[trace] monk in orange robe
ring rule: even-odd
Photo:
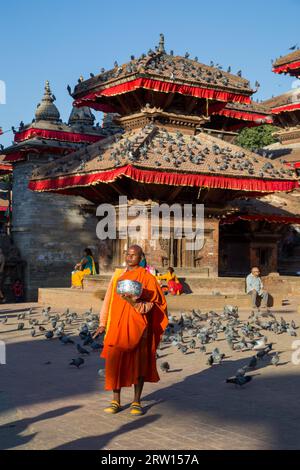
[[[128,250],[126,256],[127,269],[117,270],[110,283],[100,313],[100,323],[94,337],[106,331],[104,346],[101,356],[106,359],[105,372],[105,390],[113,390],[113,399],[110,405],[104,411],[110,413],[118,413],[121,409],[120,397],[122,387],[128,387],[134,385],[134,400],[130,408],[130,413],[134,415],[142,415],[141,398],[144,382],[159,382],[159,377],[156,366],[156,351],[162,335],[168,324],[167,307],[164,295],[154,276],[138,265],[142,258],[142,249],[137,245],[133,245]],[[127,279],[142,283],[143,291],[139,298],[128,294],[120,295],[116,292],[117,281]]]

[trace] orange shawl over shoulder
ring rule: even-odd
[[[154,276],[149,273],[143,267],[139,267],[134,270],[116,273],[111,282],[100,313],[100,324],[107,327],[103,350],[101,356],[106,359],[106,389],[114,389],[136,383],[142,368],[145,381],[155,381],[159,380],[156,368],[156,350],[164,331],[168,324],[167,307],[166,301],[163,293]],[[115,292],[117,281],[126,279],[142,282],[143,290],[141,296],[138,301],[154,303],[152,309],[146,314],[140,313],[125,300]]]

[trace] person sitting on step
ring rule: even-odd
[[[157,275],[156,278],[158,281],[167,280],[168,290],[172,295],[178,295],[182,294],[183,290],[183,286],[179,281],[172,267],[169,267],[167,273],[161,275]]]
[[[268,302],[269,294],[265,291],[260,275],[260,269],[257,267],[253,267],[250,274],[246,277],[246,290],[247,294],[251,295],[252,303],[252,308],[257,308],[257,300],[260,299],[261,303],[261,308],[266,309],[268,308]]]
[[[96,274],[95,263],[93,258],[92,251],[88,248],[87,247],[84,251],[84,256],[80,262],[75,265],[74,270],[72,273],[72,288],[77,288],[82,289],[83,287],[83,278],[89,275],[94,275]]]

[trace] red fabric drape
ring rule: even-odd
[[[300,109],[300,103],[293,103],[295,104],[291,104],[278,107],[272,109],[272,113],[275,114],[279,114],[283,112],[287,112],[291,111],[298,110]]]
[[[3,172],[3,171],[5,172],[7,171],[8,173],[12,171],[12,165],[8,164],[0,164],[0,171]]]
[[[55,179],[36,181],[32,180],[29,184],[29,188],[35,191],[54,191],[79,186],[87,186],[99,183],[107,183],[115,181],[119,177],[126,176],[137,182],[170,185],[204,187],[261,192],[290,191],[298,186],[298,182],[291,180],[286,181],[274,180],[273,181],[258,179],[226,177],[211,175],[163,172],[152,170],[144,170],[136,168],[130,165],[102,172],[82,175],[68,176],[62,176]]]
[[[48,139],[63,141],[78,143],[81,142],[90,142],[92,143],[103,139],[103,136],[85,134],[60,131],[48,130],[35,128],[31,128],[26,130],[18,132],[15,135],[14,141],[17,142],[23,141],[29,139],[33,137],[40,137]]]
[[[288,73],[290,69],[291,70],[295,70],[300,69],[300,61],[297,61],[289,64],[285,64],[281,66],[279,66],[273,67],[273,72],[278,73]]]
[[[242,94],[228,92],[221,90],[211,89],[194,86],[184,85],[142,77],[124,83],[106,88],[89,94],[84,97],[75,100],[74,105],[78,107],[87,105],[96,109],[101,109],[96,105],[102,105],[99,103],[95,103],[97,98],[119,95],[125,93],[132,91],[139,88],[143,88],[155,91],[167,93],[177,93],[185,95],[194,96],[200,98],[206,98],[212,100],[230,102],[236,102],[249,104],[251,102],[250,97]]]
[[[246,214],[244,215],[237,215],[229,216],[224,219],[221,220],[221,224],[232,224],[238,221],[238,220],[255,221],[266,221],[272,223],[276,223],[291,224],[295,223],[299,224],[300,222],[300,216],[298,217],[290,217],[278,215],[262,214],[257,214],[255,215],[251,214]]]
[[[13,162],[20,161],[24,159],[24,153],[20,152],[16,152],[6,155],[4,159],[2,160],[5,162]]]
[[[256,124],[259,124],[266,123],[270,124],[274,123],[272,117],[257,113],[251,113],[243,111],[234,110],[225,108],[221,110],[218,114],[221,115],[235,119],[238,119],[248,121],[261,121]]]

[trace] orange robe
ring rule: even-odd
[[[100,315],[100,324],[107,327],[103,350],[101,356],[106,359],[105,390],[115,390],[137,384],[139,377],[144,377],[145,382],[159,382],[159,377],[156,366],[156,352],[161,336],[168,324],[167,307],[164,295],[154,276],[141,267],[123,272],[117,280],[129,279],[141,282],[143,286],[143,290],[138,302],[138,306],[134,308],[116,292],[116,282],[111,282]],[[148,312],[143,314],[139,312],[146,311],[150,308]]]

